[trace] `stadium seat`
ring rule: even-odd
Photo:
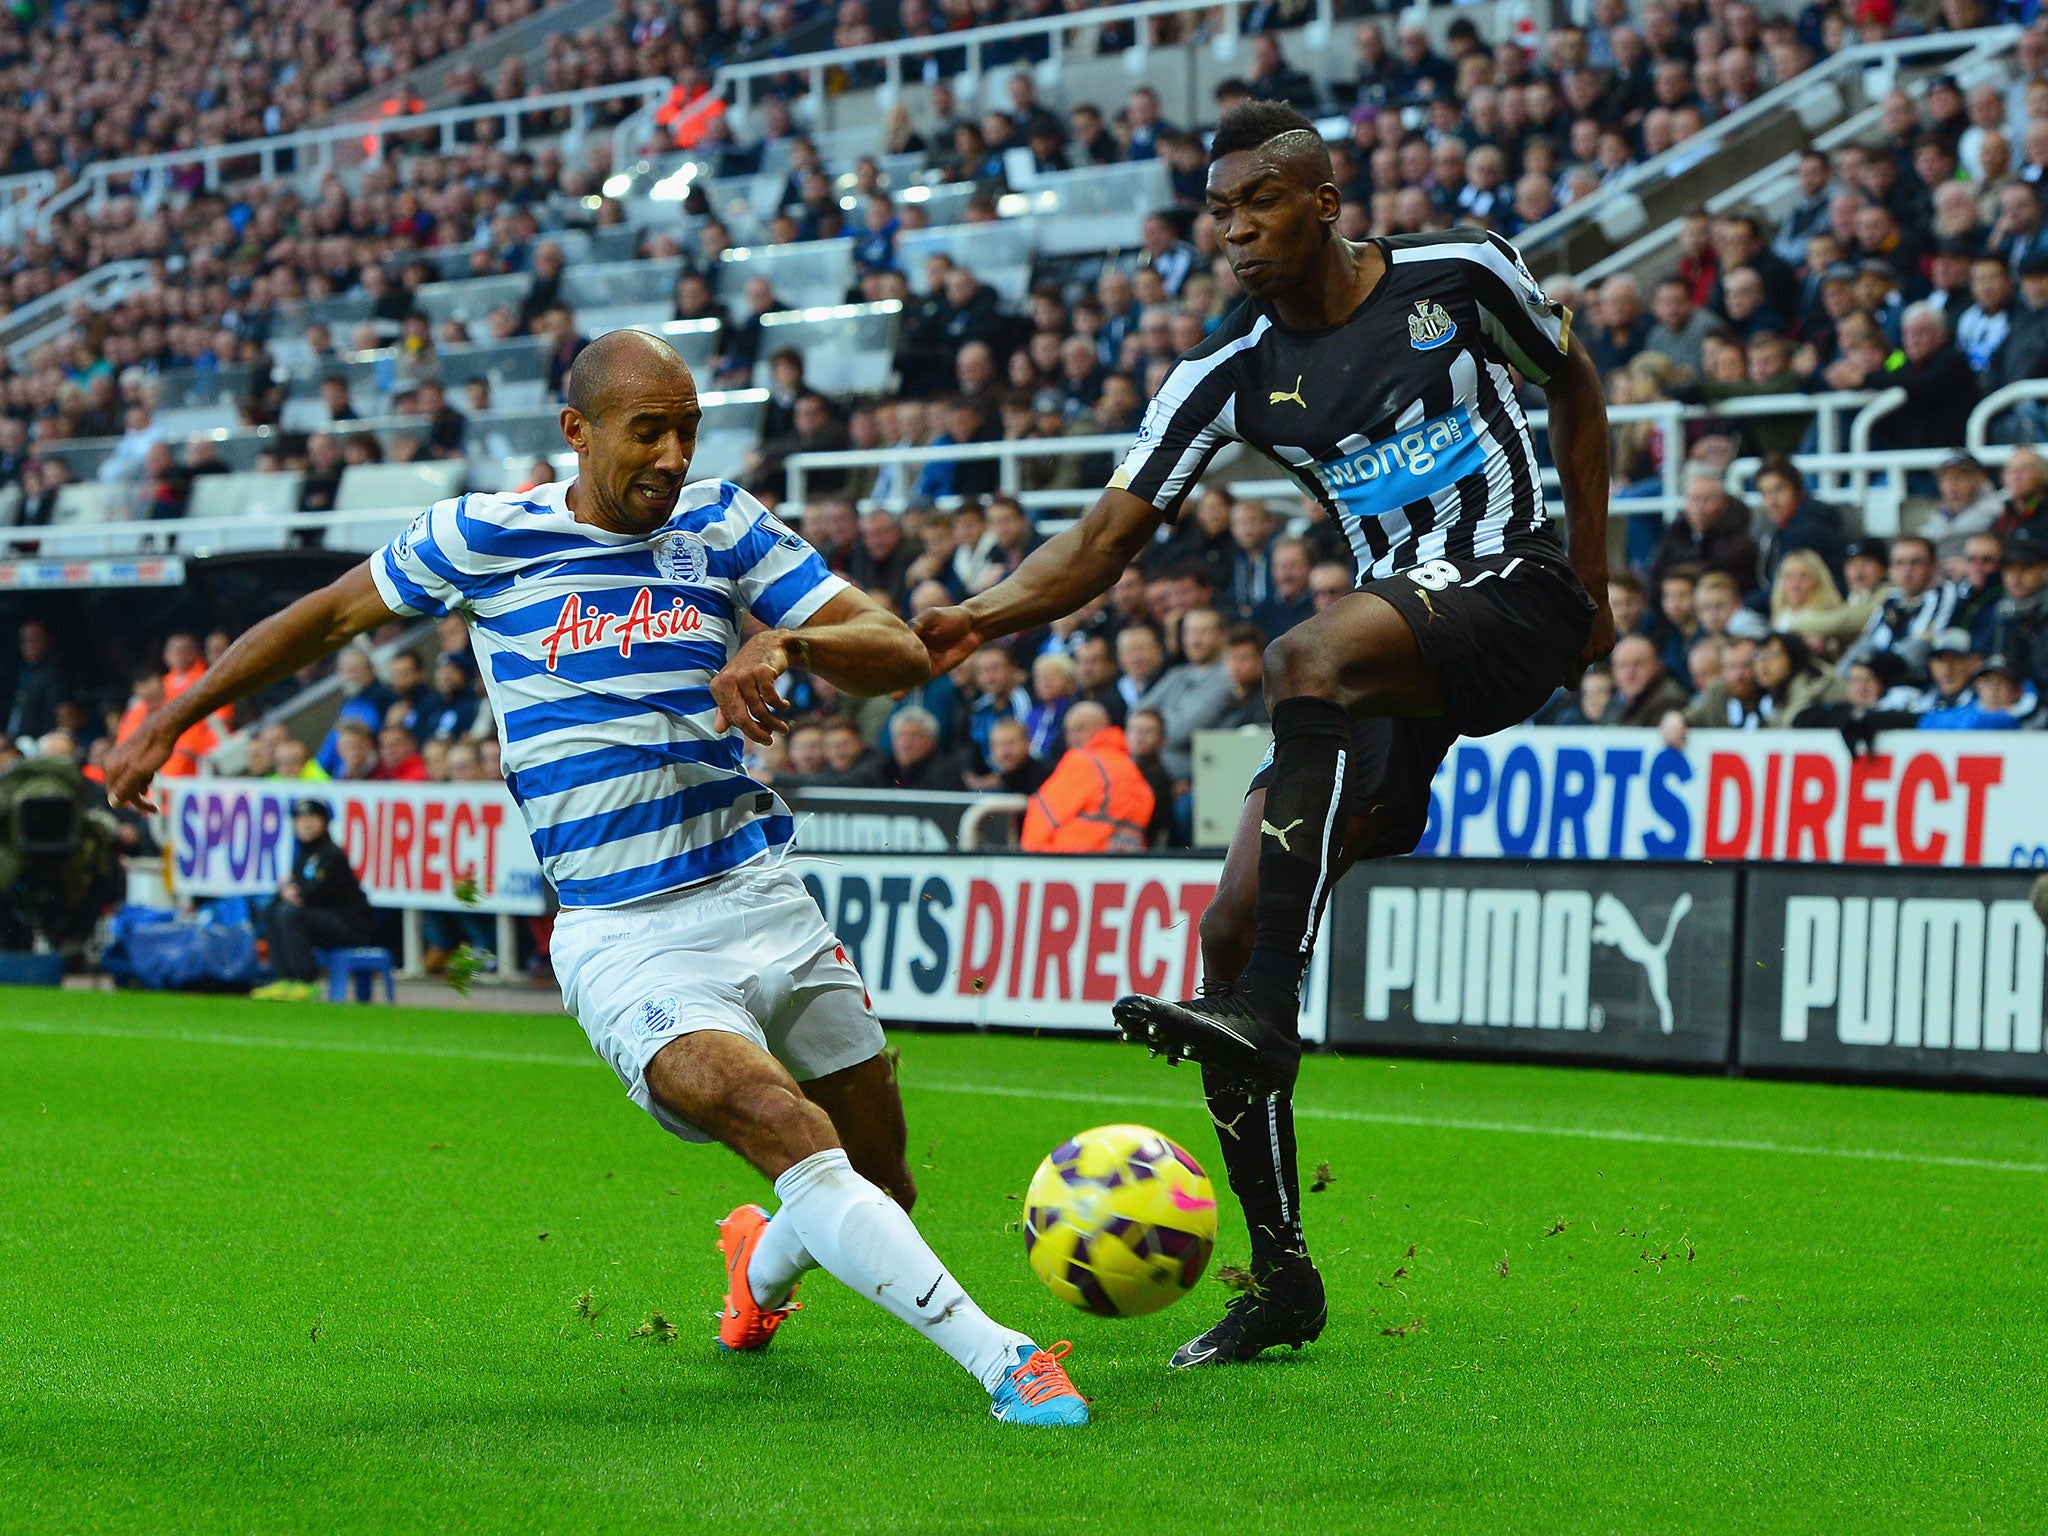
[[[463,488],[467,466],[458,460],[408,463],[352,465],[343,472],[335,503],[335,511],[378,510],[410,506],[423,507],[459,494]]]
[[[65,485],[59,490],[51,515],[51,525],[104,522],[127,519],[132,511],[134,486],[124,483],[105,484],[90,482]]]
[[[731,307],[742,303],[746,281],[755,276],[767,277],[779,299],[793,308],[834,306],[841,301],[853,281],[853,242],[849,237],[784,246],[770,246],[727,250],[722,256],[717,285],[720,300]]]
[[[316,962],[328,973],[327,1000],[336,1003],[348,1001],[352,985],[355,1002],[372,1001],[374,981],[382,977],[386,1003],[395,1003],[394,962],[390,950],[375,946],[315,950]]]
[[[302,477],[295,473],[248,473],[200,476],[195,479],[186,515],[193,519],[285,515],[297,512]]]

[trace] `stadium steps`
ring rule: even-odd
[[[2008,26],[1845,49],[1640,168],[1637,172],[1527,230],[1515,241],[1538,276],[1561,273],[1583,278],[1637,268],[1615,260],[1620,254],[1675,235],[1681,218],[1696,207],[1734,207],[1760,177],[1770,177],[1810,147],[1831,148],[1874,117],[1884,97],[1896,87],[1917,95],[1933,74],[1954,73],[1966,91],[1981,80],[2002,78],[2021,29]]]

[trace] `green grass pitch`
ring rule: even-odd
[[[820,1275],[766,1357],[726,1358],[710,1344],[719,1284],[712,1220],[765,1187],[723,1150],[679,1146],[632,1108],[567,1019],[0,990],[0,1531],[493,1531],[928,1532],[2040,1530],[2048,1470],[2041,1448],[2048,1104],[2040,1100],[1374,1059],[1310,1059],[1301,1080],[1303,1167],[1326,1161],[1335,1180],[1305,1201],[1334,1316],[1319,1346],[1254,1367],[1178,1376],[1163,1361],[1225,1298],[1217,1283],[1153,1319],[1107,1323],[1065,1310],[1025,1267],[1016,1202],[1040,1156],[1072,1130],[1121,1118],[1150,1122],[1216,1163],[1194,1076],[1105,1043],[899,1033],[923,1229],[985,1307],[1046,1340],[1067,1336],[1098,1422],[1078,1434],[999,1427],[978,1388],[917,1336]],[[1229,1202],[1219,1263],[1246,1257]],[[672,1341],[641,1332],[654,1311],[674,1321]]]

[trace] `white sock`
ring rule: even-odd
[[[818,1266],[818,1262],[804,1246],[792,1221],[779,1214],[769,1222],[749,1259],[746,1279],[756,1303],[769,1308],[781,1306],[803,1273]]]
[[[1017,1346],[1033,1344],[1027,1336],[999,1326],[985,1315],[930,1250],[906,1214],[884,1191],[855,1172],[842,1149],[832,1149],[814,1154],[786,1171],[774,1186],[782,1203],[770,1229],[786,1224],[814,1262],[858,1293],[871,1299],[924,1334],[992,1392],[1017,1362]]]

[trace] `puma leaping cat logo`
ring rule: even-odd
[[[1622,955],[1644,969],[1648,986],[1659,1014],[1661,1032],[1671,1035],[1675,1023],[1669,993],[1668,958],[1679,924],[1693,907],[1690,893],[1680,893],[1668,914],[1661,943],[1653,945],[1644,935],[1629,909],[1612,893],[1603,893],[1595,901],[1591,941],[1618,949]]]
[[[1261,826],[1262,832],[1273,836],[1280,844],[1284,851],[1292,853],[1288,834],[1303,824],[1303,819],[1297,818],[1282,829],[1262,819]]]
[[[1273,391],[1269,393],[1269,405],[1275,405],[1290,401],[1306,409],[1306,402],[1301,393],[1303,375],[1298,374],[1296,384],[1292,390],[1287,392]]]

